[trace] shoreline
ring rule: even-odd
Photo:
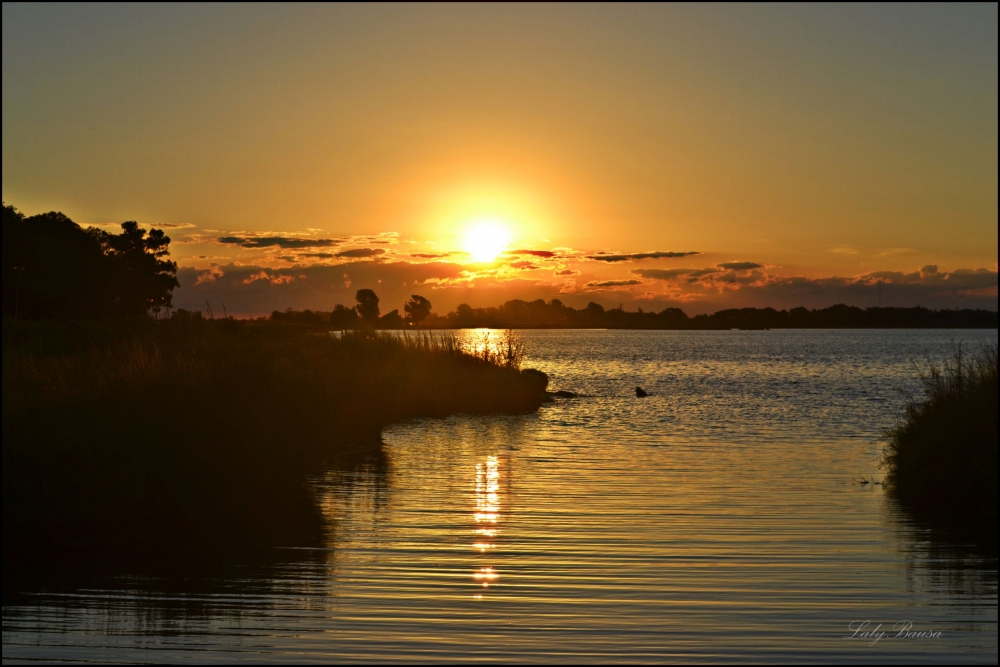
[[[307,484],[309,476],[330,465],[350,468],[380,453],[382,428],[407,419],[455,414],[527,413],[545,403],[546,376],[465,354],[450,339],[404,338],[380,332],[359,333],[337,338],[303,336],[294,331],[246,326],[230,320],[179,326],[164,322],[133,326],[91,326],[79,340],[65,334],[77,327],[4,323],[3,505],[4,575],[9,585],[21,570],[57,570],[89,559],[131,564],[140,553],[161,553],[162,566],[191,555],[196,563],[244,558],[275,546],[316,546],[323,540],[321,515]]]

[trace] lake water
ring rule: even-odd
[[[530,365],[550,374],[551,388],[580,392],[582,398],[559,400],[528,416],[420,420],[387,428],[383,457],[349,473],[331,471],[315,482],[329,523],[328,549],[293,552],[282,566],[203,581],[117,577],[87,588],[56,588],[30,594],[3,609],[3,661],[63,659],[113,661],[547,661],[766,661],[997,662],[997,561],[961,545],[938,543],[866,479],[881,480],[874,441],[904,403],[899,389],[916,389],[913,361],[944,356],[958,341],[967,346],[997,340],[997,331],[781,331],[698,332],[642,331],[526,331]],[[877,641],[851,634],[864,621],[888,635]],[[933,637],[898,638],[895,626],[902,621]],[[652,395],[635,398],[637,384]]]

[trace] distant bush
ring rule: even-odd
[[[942,519],[964,533],[996,542],[998,471],[998,349],[994,342],[971,356],[959,347],[951,358],[940,365],[931,364],[921,372],[923,397],[911,397],[898,424],[886,433],[883,460],[887,473],[887,486],[905,505],[928,519]]]

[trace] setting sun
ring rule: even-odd
[[[511,236],[507,228],[502,224],[490,221],[488,222],[479,222],[470,227],[465,236],[464,248],[472,257],[475,261],[486,262],[495,260],[511,241]]]

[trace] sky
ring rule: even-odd
[[[680,307],[692,314],[732,307],[877,306],[880,281],[883,305],[997,308],[998,5],[256,5],[80,5],[3,3],[3,199],[28,215],[57,209],[81,224],[112,229],[126,219],[167,231],[181,284],[174,305],[198,310],[207,301],[247,317],[289,307],[328,310],[367,287],[381,294],[384,312],[421,293],[442,313],[463,302],[480,308],[512,299],[558,298],[571,306]]]

